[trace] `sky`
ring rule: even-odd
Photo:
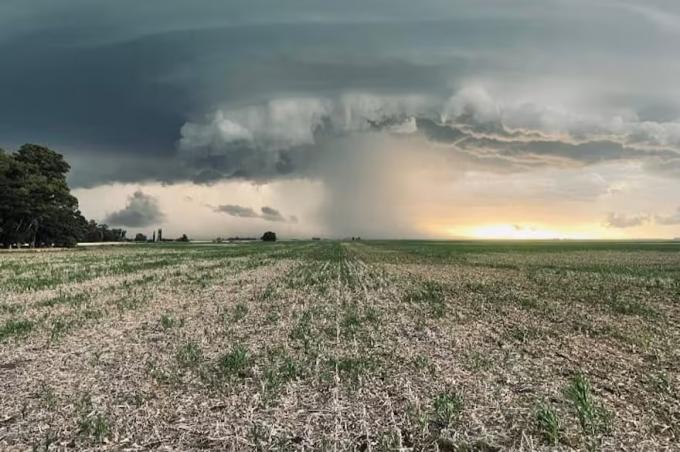
[[[165,238],[185,234],[198,239],[260,235],[268,229],[288,238],[361,236],[367,238],[571,238],[575,239],[680,238],[680,3],[674,0],[487,0],[360,1],[274,0],[117,0],[3,0],[0,4],[0,147],[10,151],[27,142],[46,145],[65,155],[72,167],[69,182],[85,216],[134,233],[163,228]]]

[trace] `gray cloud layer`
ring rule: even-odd
[[[113,225],[132,227],[146,227],[160,223],[164,220],[164,215],[160,209],[157,199],[152,196],[144,194],[142,191],[136,191],[133,195],[128,198],[127,204],[123,209],[109,214],[104,218],[103,222]]]
[[[667,175],[672,164],[680,157],[680,122],[658,122],[642,121],[636,118],[582,116],[571,112],[555,112],[537,105],[506,106],[490,97],[485,91],[476,90],[478,99],[463,90],[444,102],[421,97],[398,97],[363,95],[343,96],[335,99],[323,98],[281,99],[233,110],[218,110],[203,121],[184,124],[179,144],[180,154],[195,165],[211,167],[201,175],[204,182],[224,178],[266,179],[294,175],[317,176],[318,165],[328,152],[338,152],[333,143],[343,136],[380,133],[398,137],[420,135],[450,154],[466,160],[484,170],[497,172],[520,171],[538,167],[553,166],[558,167],[590,165],[610,161],[642,161],[650,171]]]
[[[605,221],[606,226],[616,228],[624,228],[640,226],[650,222],[653,220],[657,225],[666,226],[680,225],[680,207],[678,207],[675,212],[669,215],[628,215],[620,213],[610,212]]]
[[[250,218],[255,218],[259,216],[252,208],[235,205],[222,205],[213,209],[217,212],[225,213],[229,215],[237,217]]]
[[[227,214],[231,216],[245,218],[257,218],[272,222],[284,222],[288,221],[293,222],[297,222],[297,217],[291,217],[289,221],[276,209],[266,206],[261,207],[259,214],[253,208],[236,205],[221,205],[214,208],[214,211]]]
[[[262,218],[268,221],[281,222],[286,221],[282,214],[277,210],[270,207],[261,207],[261,218]]]
[[[635,227],[640,226],[649,221],[649,217],[645,215],[640,215],[630,216],[618,213],[612,212],[608,214],[605,224],[609,227],[618,228],[624,228]]]

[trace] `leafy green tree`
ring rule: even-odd
[[[118,228],[113,228],[108,231],[108,232],[109,233],[104,235],[104,241],[124,241],[126,238],[126,232],[128,231]]]
[[[262,241],[271,241],[273,242],[277,240],[276,235],[275,233],[271,231],[266,231],[261,238]]]
[[[103,233],[103,228],[108,228],[108,225],[98,225],[95,220],[90,220],[87,225],[86,230],[83,237],[83,241],[88,242],[99,242],[103,241],[104,234]]]
[[[17,243],[22,235],[25,228],[24,221],[26,208],[26,196],[27,192],[23,184],[25,177],[24,167],[11,156],[0,149],[0,241],[6,246],[13,243]]]
[[[88,222],[82,241],[87,242],[111,242],[124,241],[126,238],[126,231],[118,228],[109,229],[109,226],[105,224],[98,224],[93,219]]]
[[[145,234],[141,233],[137,233],[134,240],[137,242],[145,242],[147,241],[147,237]]]
[[[25,144],[15,154],[0,153],[0,241],[5,247],[14,244],[28,243],[34,246],[73,246],[82,238],[87,228],[87,223],[78,208],[78,201],[70,192],[66,179],[70,167],[61,154],[42,146]]]

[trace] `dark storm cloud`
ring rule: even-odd
[[[677,86],[667,64],[678,60],[678,5],[665,2],[646,2],[644,7],[626,2],[594,2],[553,0],[421,2],[417,4],[403,0],[364,2],[262,1],[200,2],[179,1],[4,0],[0,6],[0,100],[0,136],[8,149],[27,141],[45,143],[66,154],[73,165],[72,186],[93,186],[109,182],[182,181],[210,184],[228,178],[255,180],[300,176],[313,177],[334,137],[369,130],[403,134],[405,118],[415,118],[416,129],[435,142],[456,144],[473,159],[524,164],[552,164],[550,158],[564,158],[585,164],[616,159],[657,159],[648,168],[667,168],[664,147],[675,132],[654,126],[680,117]],[[527,111],[511,111],[529,127],[520,132],[502,127],[492,108],[479,110],[465,105],[447,118],[459,120],[460,126],[440,120],[448,98],[473,79],[488,84],[504,99],[546,90],[560,92],[566,78],[595,110],[633,109],[640,117],[627,142],[598,136],[590,130],[569,132],[575,140],[541,139],[544,118]],[[186,124],[206,124],[206,116],[218,111],[234,114],[279,99],[315,99],[336,103],[336,107],[276,111],[259,123],[245,123],[243,114],[230,122],[214,122],[212,135],[187,141]],[[374,106],[367,115],[363,103],[353,105],[358,121],[337,125],[346,93],[371,94],[381,99],[419,96],[420,104]],[[291,125],[299,134],[287,136],[276,129],[279,123]],[[657,153],[643,154],[648,146],[657,146]]]
[[[219,113],[214,119],[184,127],[180,147],[187,162],[197,168],[210,168],[192,178],[197,182],[209,183],[224,178],[259,180],[291,176],[316,176],[319,166],[328,161],[327,153],[340,152],[334,142],[350,134],[386,134],[397,137],[421,135],[445,152],[465,159],[476,167],[496,172],[511,172],[546,166],[563,167],[583,166],[616,161],[642,161],[651,172],[672,176],[673,163],[680,158],[679,143],[672,140],[650,141],[632,140],[630,131],[569,131],[557,134],[525,129],[518,131],[507,128],[501,121],[474,123],[463,115],[446,122],[428,117],[409,118],[398,112],[398,107],[361,111],[362,99],[349,102],[333,101],[321,104],[290,100],[282,108],[272,104]],[[353,111],[357,121],[348,123],[336,111]],[[635,123],[626,126],[633,130],[640,126]],[[288,116],[282,117],[277,110],[285,110]],[[389,99],[371,99],[389,104]],[[278,124],[273,128],[274,117]]]
[[[160,209],[159,204],[157,199],[138,190],[132,195],[128,199],[127,205],[121,210],[108,214],[103,221],[108,224],[132,227],[146,227],[160,223],[164,220],[164,215]]]
[[[13,144],[29,141],[38,141],[69,149],[83,150],[95,154],[153,154],[172,159],[179,130],[188,117],[209,111],[225,100],[236,103],[266,100],[284,92],[336,92],[346,89],[413,90],[422,82],[441,86],[445,80],[445,64],[434,67],[406,61],[373,61],[375,55],[368,53],[339,61],[333,58],[363,41],[372,42],[380,33],[369,26],[313,23],[291,24],[269,22],[268,15],[275,18],[292,16],[305,5],[257,16],[246,4],[201,9],[188,2],[175,2],[177,14],[163,24],[157,17],[167,17],[168,3],[156,3],[156,9],[143,5],[141,14],[124,2],[115,7],[100,5],[101,12],[86,3],[65,0],[60,6],[36,4],[35,8],[20,6],[24,20],[13,26],[20,30],[11,34],[13,24],[8,23],[5,38],[0,40],[3,69],[0,73],[0,96],[3,100],[0,121],[4,139]],[[54,27],[55,20],[43,11],[43,6],[59,17],[71,17],[66,26]],[[337,46],[335,36],[346,34],[348,26],[353,30],[346,45]],[[384,41],[398,34],[399,27],[386,26]],[[112,13],[111,22],[100,28],[105,13]],[[386,42],[376,43],[376,51],[388,47]],[[233,18],[245,15],[243,23],[233,23]],[[0,5],[0,14],[12,6]]]
[[[640,151],[625,148],[622,144],[609,141],[586,142],[577,144],[558,140],[530,140],[518,135],[509,133],[499,126],[493,125],[494,133],[484,136],[479,136],[474,132],[488,134],[492,127],[488,125],[482,125],[472,132],[455,125],[440,124],[428,119],[418,119],[418,129],[428,138],[436,142],[454,145],[458,148],[474,154],[486,153],[509,159],[534,156],[557,157],[584,163],[593,163],[604,160],[634,158],[640,156]]]

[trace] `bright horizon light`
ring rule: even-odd
[[[450,231],[454,234],[477,239],[496,239],[527,240],[572,239],[576,240],[597,239],[608,238],[596,231],[562,231],[549,228],[541,225],[523,224],[491,224],[487,225],[475,226],[458,231]]]

